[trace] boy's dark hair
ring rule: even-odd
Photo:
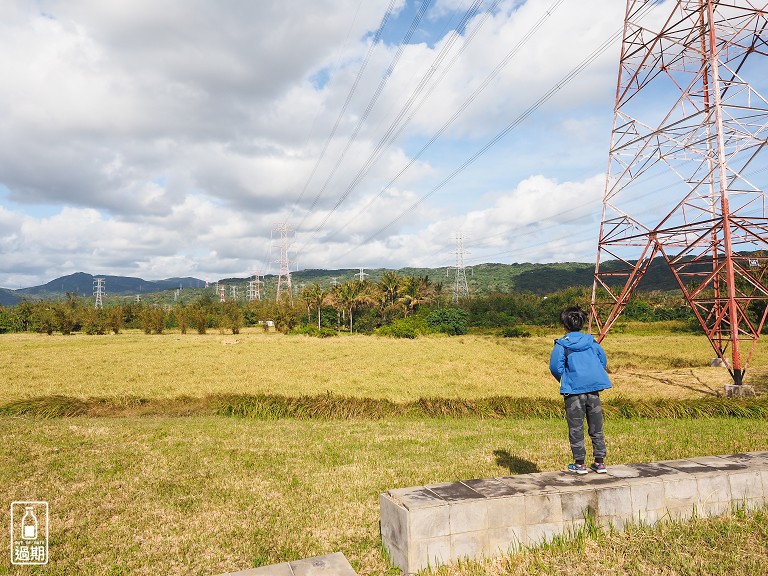
[[[563,326],[570,332],[576,332],[581,330],[587,319],[586,313],[579,307],[568,307],[561,312],[560,319]]]

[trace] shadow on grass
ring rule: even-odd
[[[525,474],[539,472],[541,471],[536,464],[532,462],[510,454],[507,450],[494,450],[497,465],[507,469],[513,474]]]
[[[714,389],[696,377],[692,370],[689,374],[697,380],[700,385],[700,387],[676,381],[670,378],[661,377],[655,376],[646,372],[640,372],[628,371],[628,373],[640,378],[646,378],[673,387],[682,388],[708,396],[717,397],[721,397],[723,394],[719,391]],[[727,372],[722,372],[726,375],[725,383],[727,378]]]

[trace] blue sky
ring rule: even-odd
[[[159,279],[173,276],[224,277],[276,272],[273,225],[283,221],[296,228],[291,257],[302,268],[442,266],[453,264],[456,232],[466,236],[467,265],[485,262],[594,261],[618,63],[618,42],[599,56],[591,66],[454,178],[441,183],[510,124],[623,24],[624,3],[593,0],[483,1],[465,28],[453,31],[472,2],[467,0],[433,0],[407,45],[400,44],[421,3],[398,0],[378,44],[371,44],[390,0],[242,1],[222,5],[211,0],[111,3],[94,0],[0,0],[4,16],[0,25],[0,69],[6,81],[0,104],[5,112],[0,133],[0,287],[32,286],[75,271]],[[445,128],[446,124],[483,82],[488,86]],[[413,163],[414,155],[442,128],[445,132]],[[400,112],[411,121],[395,125],[397,138],[385,137]],[[422,78],[428,83],[409,108],[404,108]],[[520,50],[488,81],[492,72],[517,45]],[[429,77],[429,68],[447,44],[451,47]],[[367,65],[350,95],[367,54]],[[520,44],[535,25],[537,32]]]

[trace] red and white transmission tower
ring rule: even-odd
[[[276,223],[273,231],[280,232],[280,255],[279,259],[274,261],[280,265],[277,284],[276,297],[276,301],[280,302],[282,298],[286,298],[292,302],[292,294],[289,253],[290,246],[289,233],[294,230],[286,223]]]
[[[735,383],[740,384],[765,319],[768,224],[763,180],[768,158],[768,102],[757,90],[766,84],[768,58],[767,3],[747,0],[677,0],[670,14],[657,14],[652,0],[628,0],[592,300],[591,327],[601,340],[614,323],[655,258],[660,256],[667,264],[719,358],[725,360]]]

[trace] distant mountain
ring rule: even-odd
[[[194,278],[173,278],[156,281],[147,281],[140,278],[104,275],[96,276],[81,272],[60,277],[42,285],[10,291],[5,291],[16,297],[19,301],[23,298],[36,299],[54,299],[63,297],[67,293],[75,292],[80,296],[89,296],[93,294],[94,278],[104,278],[106,295],[125,295],[145,294],[180,288],[197,288],[205,285],[204,281]]]
[[[191,277],[147,281],[140,278],[104,275],[98,276],[79,272],[55,279],[43,285],[14,290],[0,288],[0,305],[13,305],[25,298],[32,300],[63,298],[67,292],[74,292],[83,297],[92,297],[95,277],[105,278],[106,297],[133,297],[138,295],[143,299],[152,294],[151,301],[170,303],[176,301],[172,292],[179,288],[184,289],[184,299],[200,297],[206,281]],[[568,262],[547,264],[519,263],[510,264],[488,263],[467,267],[466,272],[470,294],[481,295],[498,292],[525,291],[543,295],[574,286],[591,286],[595,264]],[[330,270],[308,269],[291,273],[292,285],[299,288],[316,282],[324,287],[354,279],[359,273],[360,269],[338,269]],[[639,286],[639,290],[676,290],[677,285],[668,267],[661,258],[655,258]],[[403,268],[395,271],[402,275],[428,276],[434,284],[443,283],[444,293],[450,293],[454,280],[454,272],[446,268]],[[234,277],[217,280],[219,285],[240,287],[238,293],[242,296],[247,293],[249,278]],[[270,292],[274,295],[276,274],[262,276],[262,294],[269,296]],[[364,270],[366,280],[376,282],[391,269],[378,268]],[[617,260],[603,263],[605,271],[621,267]]]
[[[7,289],[0,288],[0,306],[12,306],[16,304],[21,301],[21,298],[15,294],[15,291]]]

